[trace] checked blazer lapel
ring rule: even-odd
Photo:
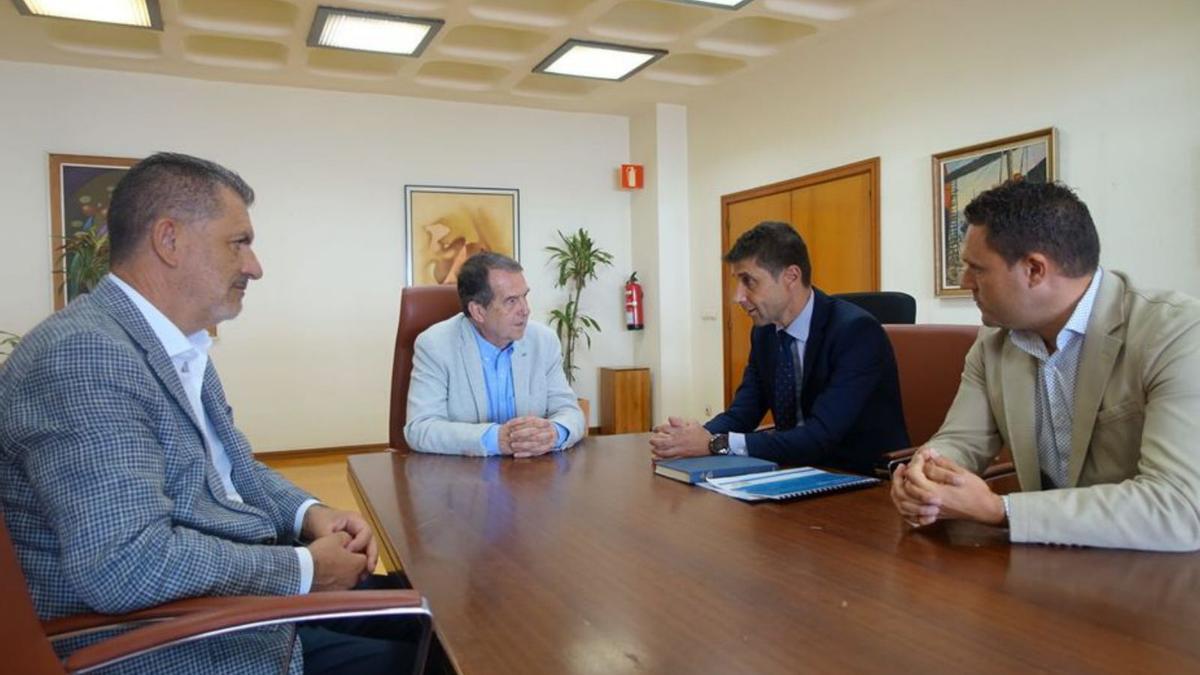
[[[202,427],[191,406],[170,358],[147,322],[138,309],[119,287],[106,276],[91,293],[98,302],[125,330],[146,355],[149,366],[166,391],[170,394],[181,411],[190,422],[199,437],[203,438]]]
[[[221,497],[222,504],[231,509],[264,517],[261,511],[253,507],[223,498],[226,493],[211,459],[211,454],[205,445],[201,422],[192,408],[172,361],[142,314],[118,286],[106,277],[92,292],[95,298],[122,327],[145,353],[147,364],[195,430],[199,452],[208,460],[205,469],[206,485],[214,497]],[[202,401],[227,450],[232,463],[238,453],[234,452],[237,440],[231,437],[236,434],[223,432],[219,420],[229,418],[222,406],[213,406],[209,399],[220,387],[210,358],[202,391]],[[219,397],[223,401],[224,395],[220,392]],[[239,472],[235,464],[235,476]]]
[[[249,504],[269,504],[268,498],[248,463],[253,461],[249,447],[242,434],[236,429],[218,375],[210,357],[206,368],[201,394],[202,402],[207,415],[220,439],[231,465],[231,475],[235,488],[245,502],[241,503],[227,499],[221,500],[223,505],[234,510],[269,518],[268,514]],[[211,460],[206,470],[207,485],[214,496],[225,495],[225,489]]]

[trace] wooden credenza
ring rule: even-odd
[[[628,368],[600,368],[600,433],[604,435],[648,432],[651,427],[651,385],[649,369],[644,367],[632,367]]]

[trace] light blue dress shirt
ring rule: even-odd
[[[793,347],[793,362],[795,366],[797,379],[795,385],[797,392],[795,399],[797,404],[796,418],[798,426],[803,426],[804,422],[801,407],[800,389],[803,378],[803,368],[806,344],[810,331],[814,305],[815,292],[810,288],[809,298],[803,310],[784,330],[794,338]],[[746,446],[745,433],[728,433],[730,454],[745,456],[748,452]]]
[[[227,500],[243,502],[232,481],[230,460],[223,444],[203,406],[201,397],[204,374],[208,364],[208,353],[213,341],[204,329],[186,337],[177,326],[134,288],[114,274],[109,274],[110,279],[122,290],[143,316],[170,358],[186,394],[193,413],[201,425],[202,436],[209,451],[210,459],[220,478]],[[314,565],[310,551],[304,547],[294,547],[300,566],[301,576],[299,594],[309,593],[312,584]],[[310,498],[302,503],[295,516],[293,531],[296,537],[300,536],[304,517],[309,507],[319,502]]]
[[[488,421],[492,423],[481,437],[480,442],[487,455],[498,455],[502,453],[499,447],[498,434],[501,425],[517,416],[511,361],[514,343],[510,343],[501,349],[484,338],[476,326],[472,325],[483,368],[485,386],[488,402]],[[569,434],[568,430],[561,424],[554,422],[557,434],[556,450],[561,449]]]

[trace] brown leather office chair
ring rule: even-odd
[[[407,398],[411,375],[414,343],[418,335],[433,324],[449,318],[461,311],[456,286],[406,286],[402,291],[393,363],[389,443],[392,449],[402,452],[410,451],[404,437],[404,428],[406,420]]]
[[[268,624],[295,622],[318,618],[347,618],[366,615],[407,615],[420,617],[426,625],[418,649],[415,673],[424,671],[432,633],[432,617],[420,593],[410,590],[322,592],[299,596],[272,597],[250,596],[198,598],[177,601],[123,615],[86,614],[40,622],[36,614],[6,524],[0,514],[0,607],[0,653],[4,654],[1,670],[26,675],[59,674],[94,669],[190,640]],[[54,642],[104,628],[128,628],[132,630],[89,645],[60,660],[52,646]]]
[[[896,356],[904,416],[910,439],[917,448],[928,441],[941,426],[958,390],[966,356],[979,332],[980,326],[937,324],[889,324],[884,326]],[[890,475],[896,464],[906,462],[914,450],[909,448],[886,454],[877,470],[880,475]],[[1011,472],[1013,468],[1005,449],[984,475],[989,478]]]
[[[935,324],[886,324],[884,328],[892,344],[897,363],[905,421],[910,439],[917,446],[923,444],[939,429],[958,390],[966,354],[976,339],[980,326]]]

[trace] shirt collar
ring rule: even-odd
[[[495,361],[505,351],[511,352],[515,343],[511,342],[502,348],[496,346],[485,338],[482,335],[473,322],[470,323],[477,343],[479,347],[481,357],[489,361]]]
[[[173,359],[189,359],[199,355],[207,355],[213,340],[204,329],[186,337],[175,324],[134,288],[115,274],[110,274],[109,278],[122,290],[143,316],[168,355]]]
[[[1101,280],[1103,270],[1098,266],[1092,280],[1063,329],[1064,332],[1068,330],[1081,335],[1085,334],[1090,318]],[[1061,331],[1057,339],[1061,346],[1063,335]]]
[[[1073,337],[1085,335],[1104,271],[1098,266],[1089,286],[1078,302],[1067,322],[1055,337],[1056,350],[1063,350]],[[1032,353],[1039,351],[1046,351],[1041,338],[1031,331],[1023,330],[1013,330],[1010,337],[1026,351]]]
[[[814,301],[816,293],[814,289],[810,288],[810,295],[804,308],[800,314],[783,330],[802,344],[806,343],[809,337],[814,305]]]

